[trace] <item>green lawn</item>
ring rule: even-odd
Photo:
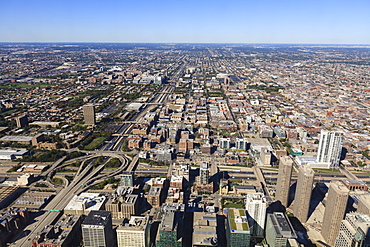
[[[52,182],[56,184],[63,185],[63,180],[59,178],[52,178]]]
[[[261,170],[266,171],[273,171],[277,172],[278,170],[278,168],[274,169],[275,168],[261,168]]]
[[[314,168],[313,171],[314,169],[315,173],[322,174],[330,174],[334,175],[338,174],[342,174],[339,169],[328,169]]]
[[[228,202],[222,207],[225,208],[244,208],[244,204],[234,203]]]
[[[353,174],[358,175],[370,175],[370,171],[352,171]]]
[[[83,148],[86,150],[93,150],[97,148],[99,146],[104,142],[106,138],[104,137],[99,137],[97,138],[96,138],[90,143]]]
[[[40,87],[38,88],[52,87],[56,85],[46,84],[32,84],[22,83],[18,83],[14,82],[16,83],[10,83],[5,85],[1,85],[0,88],[0,89],[4,89],[13,88],[11,89],[18,88],[33,88]]]
[[[20,109],[14,108],[16,109],[11,109],[1,113],[0,115],[3,116],[11,115],[11,114],[16,112]]]

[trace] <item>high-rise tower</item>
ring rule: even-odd
[[[16,117],[16,123],[18,128],[22,128],[28,125],[28,119],[26,115],[24,115]]]
[[[210,177],[209,172],[210,174],[208,162],[202,162],[200,166],[200,184],[205,185],[209,183],[209,179]]]
[[[321,130],[321,132],[319,144],[316,161],[320,163],[329,163],[327,164],[331,167],[340,165],[339,164],[342,148],[343,137],[338,133],[324,130]]]
[[[264,236],[264,232],[266,216],[266,198],[263,193],[248,193],[247,196],[245,203],[246,201],[246,209],[248,214],[248,218],[251,234],[251,235],[256,236]]]
[[[324,215],[321,233],[323,237],[328,245],[333,246],[339,232],[341,222],[344,217],[348,200],[349,190],[343,183],[338,181],[334,182],[331,182],[328,193]]]
[[[92,104],[87,104],[83,106],[83,113],[84,117],[85,125],[90,125],[94,126],[96,122],[95,119],[95,106]]]
[[[293,162],[292,161],[288,156],[284,156],[280,158],[280,161],[278,175],[276,190],[276,194],[275,199],[280,201],[283,206],[287,207],[288,205],[289,193],[291,178]]]
[[[85,219],[82,224],[82,234],[83,238],[84,246],[89,247],[109,247],[115,245],[115,237],[113,234],[111,213],[107,211],[91,211]]]
[[[304,224],[307,220],[309,209],[311,196],[312,192],[312,188],[314,180],[314,171],[307,165],[305,165],[300,167],[299,171],[297,184],[295,196],[294,203],[293,211],[296,218],[297,217]]]

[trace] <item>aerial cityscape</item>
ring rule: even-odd
[[[370,0],[281,1],[192,0],[186,1],[92,1],[0,0],[0,247],[318,247],[370,247]]]
[[[1,72],[0,89],[1,98],[0,129],[2,246],[279,246],[369,246],[370,209],[369,108],[370,48],[365,46],[203,44],[180,44],[50,43],[3,43],[0,47]]]

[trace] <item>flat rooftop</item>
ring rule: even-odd
[[[36,125],[51,126],[57,126],[61,123],[60,122],[56,122],[40,121],[36,121],[29,124],[32,125]]]
[[[149,220],[148,216],[131,216],[129,222],[119,226],[117,229],[118,230],[127,231],[142,231],[146,228],[149,221]]]
[[[8,186],[0,186],[0,201],[2,201],[18,189],[20,187]]]
[[[108,211],[104,211],[101,210],[97,211],[91,211],[85,219],[82,224],[83,225],[90,225],[101,226],[105,226],[111,217],[111,213]]]
[[[159,196],[161,192],[162,188],[161,187],[157,187],[153,186],[154,187],[151,187],[149,191],[148,196]]]
[[[79,195],[75,195],[64,209],[65,210],[82,210],[83,208],[83,204],[85,204],[85,209],[88,210],[99,210],[101,209],[104,202],[105,202],[106,198],[105,196],[100,196],[100,194],[98,193],[82,193]]]
[[[26,149],[0,149],[0,155],[9,155],[13,154],[22,155],[26,154],[29,151]]]
[[[278,212],[274,212],[273,214],[269,214],[268,217],[270,217],[271,220],[276,233],[276,235],[287,238],[295,238],[296,236],[294,231],[290,223],[286,217],[284,213]]]
[[[27,136],[5,136],[1,138],[0,137],[0,141],[11,142],[20,142],[18,141],[27,142],[31,142],[33,137]]]
[[[244,209],[236,209],[228,208],[230,209],[226,209],[226,214],[228,215],[227,220],[228,220],[230,225],[230,229],[232,233],[240,233],[249,234],[250,232],[246,214]]]

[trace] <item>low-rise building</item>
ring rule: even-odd
[[[194,212],[193,227],[193,231],[192,246],[196,247],[217,246],[218,242],[217,233],[217,218],[215,213],[199,212]]]
[[[149,191],[147,195],[146,194],[147,202],[153,207],[157,207],[161,206],[161,204],[163,200],[163,189],[160,187],[158,187],[152,186]]]
[[[89,211],[94,211],[103,209],[105,201],[106,201],[106,197],[97,193],[82,193],[79,195],[75,195],[64,209],[64,213],[66,214],[83,215],[87,215],[91,212]]]
[[[81,239],[81,231],[82,215],[68,215],[59,220],[54,226],[50,225],[44,228],[32,241],[32,247],[76,247],[80,245]]]

